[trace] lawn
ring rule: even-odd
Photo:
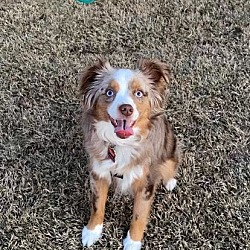
[[[183,160],[178,176],[178,187],[170,193],[161,185],[157,191],[142,249],[193,249],[250,249],[250,52],[249,48],[250,32],[250,2],[242,0],[229,1],[181,0],[174,1],[98,0],[88,5],[79,4],[74,1],[53,0],[1,0],[0,7],[0,233],[0,245],[2,250],[37,250],[81,250],[81,231],[89,216],[90,196],[86,158],[82,141],[80,99],[78,95],[79,76],[84,67],[94,62],[98,56],[106,58],[116,67],[136,67],[137,60],[143,57],[156,58],[170,64],[172,71],[172,86],[166,113],[175,129],[183,148]],[[126,234],[131,216],[132,202],[130,197],[114,197],[111,189],[107,204],[104,233],[101,239],[92,249],[122,249],[122,239]]]

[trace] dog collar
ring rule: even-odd
[[[110,172],[111,177],[115,177],[118,178],[123,179],[123,175],[116,174],[112,174],[112,172]]]

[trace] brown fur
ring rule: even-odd
[[[135,103],[140,114],[139,118],[136,125],[141,129],[142,136],[146,137],[148,133],[151,126],[150,121],[149,119],[151,110],[149,97],[147,94],[144,98],[140,99],[139,99],[134,96],[132,97]],[[133,81],[131,84],[131,89],[132,93],[136,92],[136,91],[140,90],[146,93],[146,88],[141,86],[141,84],[136,81]]]
[[[99,178],[95,173],[91,173],[91,180],[92,186],[91,184],[92,194],[92,205],[91,214],[87,227],[88,229],[92,230],[96,227],[95,226],[103,223],[105,209],[105,205],[107,197],[109,185],[107,181],[103,178]]]
[[[139,165],[143,167],[143,175],[132,183],[131,189],[134,196],[134,202],[133,215],[130,228],[130,236],[132,240],[141,241],[143,237],[143,233],[146,227],[148,217],[156,188],[160,181],[166,182],[175,176],[180,162],[180,156],[177,144],[177,140],[163,112],[165,105],[169,82],[169,67],[163,63],[146,59],[139,61],[139,68],[136,72],[135,77],[130,85],[130,89],[131,93],[140,90],[145,94],[142,99],[132,96],[140,115],[135,125],[140,128],[141,132],[136,148],[137,154],[123,170],[120,174],[129,173],[134,167]],[[106,153],[108,146],[107,142],[100,140],[95,131],[94,125],[95,121],[108,121],[107,109],[110,103],[104,95],[104,91],[108,88],[118,91],[118,86],[115,81],[106,81],[113,70],[109,64],[100,61],[96,64],[84,71],[80,91],[83,96],[83,125],[85,136],[85,143],[86,149],[90,156],[90,166],[93,166],[93,158],[101,162],[107,157]],[[109,182],[93,173],[91,175],[91,184],[93,196],[92,201],[92,209],[91,216],[87,228],[92,229],[97,225],[103,223],[105,204],[108,190]]]

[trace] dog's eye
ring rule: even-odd
[[[112,97],[114,95],[114,91],[113,91],[110,89],[109,88],[106,92],[106,96],[108,97]]]
[[[139,90],[135,92],[135,96],[139,98],[140,98],[144,95],[142,91]]]

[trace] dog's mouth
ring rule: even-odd
[[[114,127],[114,131],[119,138],[124,139],[128,138],[129,137],[134,134],[133,127],[136,121],[133,121],[127,118],[128,119],[122,119],[116,120],[111,117],[110,116],[110,120],[112,124]]]

